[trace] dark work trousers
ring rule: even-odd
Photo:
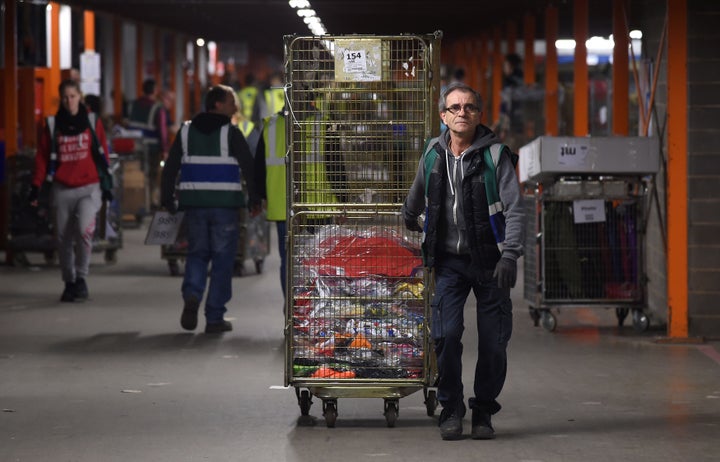
[[[471,267],[470,257],[444,254],[435,261],[435,294],[432,301],[432,322],[431,331],[436,353],[439,377],[438,388],[438,399],[443,407],[464,414],[464,400],[462,378],[462,336],[464,329],[464,306],[471,288],[477,300],[476,312],[478,337],[477,354],[473,391],[475,396],[469,400],[469,408],[492,414],[499,412],[500,406],[496,400],[502,389],[506,378],[507,364],[506,348],[512,332],[512,306],[509,289],[499,289],[491,271],[479,276]]]

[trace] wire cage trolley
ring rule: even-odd
[[[399,211],[416,171],[423,143],[439,125],[433,106],[439,87],[439,47],[442,33],[400,36],[285,37],[288,114],[291,123],[287,123],[288,259],[285,336],[286,340],[286,386],[294,386],[302,416],[309,414],[313,396],[322,399],[322,411],[328,428],[336,425],[338,398],[382,398],[387,426],[394,426],[399,413],[399,398],[423,389],[428,415],[432,416],[437,406],[436,392],[429,389],[434,383],[433,359],[429,345],[429,278],[423,268],[418,233],[406,233]]]
[[[553,332],[558,324],[552,309],[594,306],[615,309],[620,327],[631,312],[634,329],[641,333],[649,328],[650,319],[646,311],[647,299],[644,249],[649,175],[658,172],[657,140],[649,138],[620,137],[606,138],[565,138],[541,137],[520,149],[520,176],[526,189],[524,204],[526,212],[526,248],[524,260],[524,296],[535,324]]]

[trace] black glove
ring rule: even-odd
[[[114,197],[111,191],[107,190],[103,190],[102,193],[102,201],[105,202],[112,202],[114,198]]]
[[[28,203],[32,206],[36,206],[37,204],[39,193],[38,187],[34,185],[31,185],[27,200],[28,200]]]
[[[515,260],[503,257],[498,262],[492,277],[497,278],[497,283],[499,288],[511,288],[515,286],[517,275],[517,264]]]
[[[419,223],[417,218],[410,218],[406,217],[405,220],[405,225],[408,230],[412,231],[421,232],[421,233],[424,231],[422,227]]]

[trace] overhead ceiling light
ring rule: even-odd
[[[297,9],[304,8],[309,8],[310,4],[308,0],[289,0],[289,5],[293,8],[299,8]]]
[[[301,9],[297,10],[297,15],[301,17],[316,16],[316,12],[312,9],[307,8],[305,9]]]

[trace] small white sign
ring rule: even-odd
[[[175,243],[185,213],[179,212],[172,214],[166,211],[155,211],[145,239],[145,245],[170,245]]]
[[[573,207],[574,223],[578,224],[582,223],[605,222],[606,220],[604,200],[600,199],[595,200],[577,200],[573,201]]]
[[[585,161],[589,150],[589,146],[585,144],[571,144],[567,143],[559,146],[558,159],[558,164],[562,166],[571,167],[581,167],[585,165]]]
[[[366,52],[363,50],[344,50],[343,53],[344,73],[363,73],[367,72],[367,67]]]

